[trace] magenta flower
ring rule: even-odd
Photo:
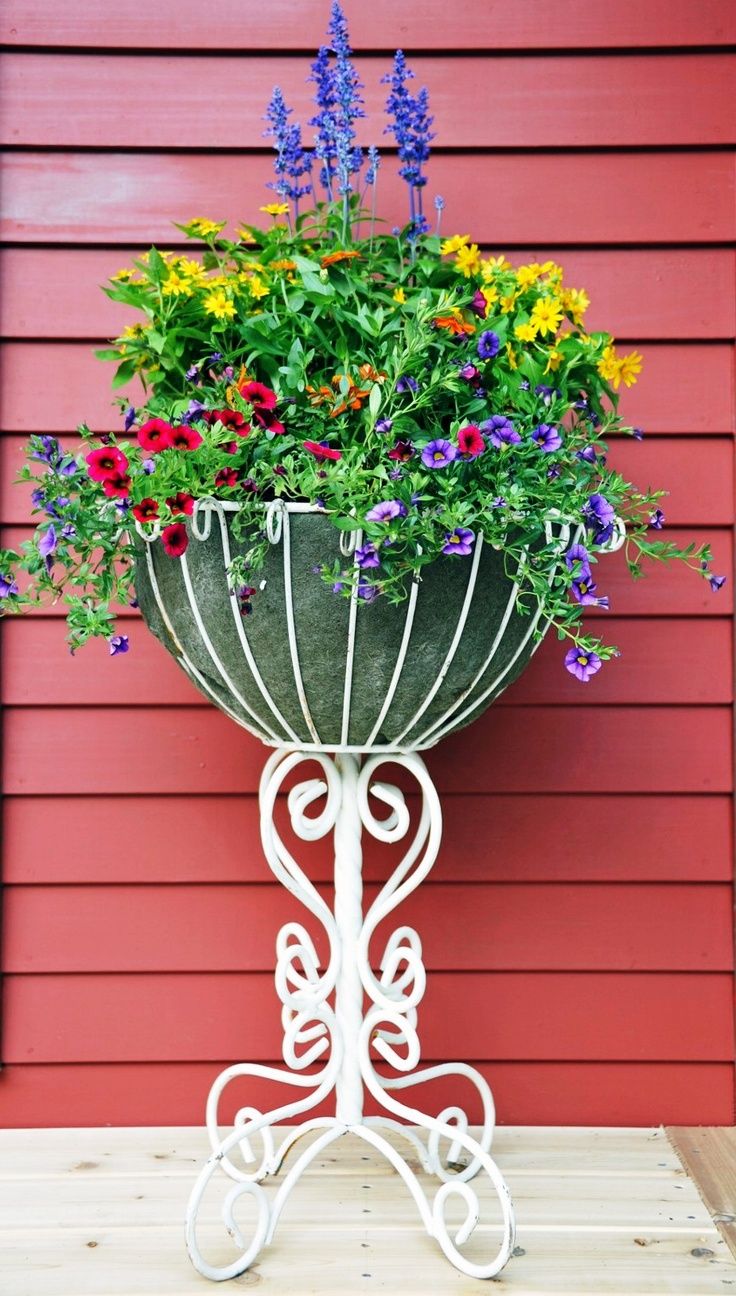
[[[488,311],[488,303],[485,296],[479,287],[475,292],[471,301],[468,305],[468,310],[475,314],[481,319],[485,318]]]
[[[448,555],[467,556],[471,553],[475,539],[475,535],[473,531],[466,528],[458,527],[453,530],[453,532],[446,534],[445,543],[442,548],[442,553]]]
[[[458,448],[461,457],[465,459],[475,459],[486,450],[486,442],[478,426],[470,423],[458,429]]]
[[[394,499],[389,501],[382,501],[372,508],[366,515],[366,521],[373,522],[388,522],[394,519],[402,516],[406,516],[407,510],[405,505],[399,500]]]
[[[441,469],[446,467],[457,458],[458,451],[450,442],[442,438],[438,438],[429,443],[422,451],[421,456],[422,462],[428,469]]]
[[[577,646],[573,646],[567,653],[564,660],[565,668],[580,681],[585,683],[589,682],[590,678],[599,671],[602,665],[601,659],[594,651],[587,651]]]

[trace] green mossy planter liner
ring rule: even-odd
[[[530,632],[534,618],[512,610],[494,656],[454,715],[446,716],[470,687],[487,658],[507,610],[512,584],[505,572],[503,554],[484,545],[478,566],[476,583],[462,636],[438,691],[416,720],[445,663],[459,622],[472,568],[472,558],[442,557],[423,569],[407,653],[393,699],[372,743],[368,741],[386,698],[401,648],[409,604],[392,605],[382,598],[357,608],[348,743],[354,748],[432,746],[442,732],[468,725],[523,671],[537,644]],[[182,650],[204,680],[201,691],[273,745],[316,746],[300,702],[290,648],[285,591],[284,537],[270,547],[258,581],[264,580],[242,625],[262,682],[296,738],[275,719],[249,666],[239,636],[228,590],[220,525],[214,512],[209,538],[197,540],[187,519],[190,541],[185,557],[200,614],[212,646],[229,677],[260,723],[237,701],[217,668],[199,630],[186,589],[182,560],[167,556],[159,539],[148,546],[158,590],[175,638],[167,628],[155,599],[142,540],[136,570],[136,591],[143,617],[154,634],[181,664]],[[334,595],[312,568],[340,558],[340,534],[323,514],[289,511],[292,599],[296,647],[305,697],[322,748],[340,746],[349,637],[350,601]],[[235,541],[227,514],[231,555],[246,552],[248,543]]]

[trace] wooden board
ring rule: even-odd
[[[673,1291],[709,1296],[736,1279],[736,1266],[690,1179],[683,1173],[661,1130],[499,1130],[494,1152],[514,1196],[519,1224],[518,1245],[501,1281],[504,1288],[525,1296],[551,1292],[639,1294]],[[0,1141],[0,1249],[4,1273],[12,1278],[14,1296],[113,1296],[173,1291],[182,1296],[202,1291],[202,1280],[189,1268],[180,1239],[186,1191],[206,1151],[202,1130],[174,1129],[157,1130],[66,1130],[5,1132]],[[300,1256],[300,1290],[315,1296],[369,1286],[378,1291],[468,1293],[470,1281],[455,1272],[421,1230],[405,1186],[374,1150],[353,1137],[340,1140],[315,1161],[289,1200],[275,1240],[237,1287],[265,1281],[273,1292],[294,1292],[294,1255]],[[202,1207],[199,1237],[209,1256],[221,1262],[234,1254],[225,1248],[213,1210],[229,1180],[214,1183]],[[485,1185],[476,1179],[482,1220],[465,1253],[479,1261],[492,1251],[498,1208]],[[421,1175],[422,1186],[432,1198],[431,1181]],[[332,1219],[329,1233],[323,1226],[326,1213]]]
[[[445,231],[472,232],[475,239],[502,248],[507,244],[704,243],[724,242],[736,238],[735,161],[729,151],[661,151],[569,152],[436,155],[432,163],[432,191],[446,196]],[[172,221],[184,223],[196,216],[258,222],[260,205],[268,200],[266,155],[201,153],[26,151],[8,153],[4,165],[2,238],[24,242],[129,243],[168,243],[173,236]],[[388,166],[382,180],[382,212],[389,225],[406,220],[406,195],[402,183]]]
[[[729,882],[731,875],[732,806],[729,795],[574,794],[567,791],[561,795],[454,794],[443,798],[444,841],[429,879],[438,881]],[[38,885],[72,883],[185,883],[266,882],[271,877],[259,843],[258,810],[255,795],[233,797],[218,795],[141,795],[6,796],[3,869],[6,884]],[[333,870],[331,854],[320,843],[299,843],[299,857],[314,880],[330,882]],[[385,878],[389,866],[386,848],[370,838],[364,842],[364,869],[367,879]],[[56,841],[74,841],[74,851],[49,851],[49,829]],[[595,825],[596,849],[590,852],[591,825]]]
[[[432,974],[421,1008],[422,1057],[427,1061],[494,1058],[511,1060],[670,1061],[729,1061],[733,1047],[732,978],[728,973],[477,972]],[[282,1035],[271,975],[259,973],[140,973],[6,975],[5,1062],[12,1063],[149,1061],[209,1061],[246,1054],[250,1060],[267,1061],[279,1057]]]
[[[91,344],[66,342],[5,342],[0,349],[4,377],[2,415],[3,432],[72,432],[83,420],[97,432],[120,427],[119,409],[113,405],[109,385],[112,370],[96,360]],[[645,346],[645,366],[637,386],[622,394],[620,407],[624,417],[647,433],[726,434],[734,428],[733,377],[733,346],[723,343],[660,344],[650,343]],[[48,400],[45,388],[35,380],[40,371],[55,394],[54,402]],[[135,383],[125,389],[135,404],[140,398],[140,391]]]
[[[517,970],[728,971],[733,967],[731,886],[708,884],[450,884],[438,882],[426,885],[399,910],[399,921],[411,923],[420,933],[427,971]],[[295,915],[295,900],[277,883],[232,885],[7,887],[4,896],[6,940],[4,967],[10,973],[271,971],[277,930]],[[304,915],[323,964],[328,960],[327,939],[318,924]],[[388,933],[381,927],[372,947],[373,965],[378,964]],[[366,908],[378,892],[375,883],[365,887]],[[651,914],[660,907],[667,920],[653,925]],[[322,888],[325,899],[331,903],[332,888]]]
[[[607,707],[587,707],[582,725],[579,707],[526,707],[522,726],[515,708],[499,707],[490,711],[476,724],[428,753],[428,764],[441,792],[568,792],[636,792],[644,785],[650,792],[724,792],[730,789],[731,769],[728,707],[619,707],[613,714]],[[7,793],[237,793],[256,790],[262,764],[261,744],[213,708],[147,708],[145,739],[146,765],[142,764],[141,718],[137,710],[44,708],[40,710],[11,707],[5,713],[5,773]],[[57,758],[62,749],[76,751],[73,766]],[[114,748],[107,740],[115,732]]]
[[[670,1127],[666,1132],[684,1167],[697,1186],[705,1204],[732,1253],[736,1256],[736,1130],[732,1128],[684,1128]]]
[[[526,0],[523,5],[509,5],[493,0],[479,6],[476,0],[456,0],[451,23],[443,0],[421,0],[408,11],[391,0],[377,0],[368,8],[353,3],[349,9],[351,38],[356,49],[467,49],[469,30],[474,50],[696,46],[736,43],[736,19],[732,7],[723,0],[702,0],[695,9],[689,0],[649,0],[645,6],[635,0],[618,0],[614,9],[604,0],[566,0],[563,19],[555,0]],[[294,22],[293,0],[271,0],[266,7],[254,0],[220,0],[216,22],[202,22],[201,8],[192,0],[160,0],[144,12],[134,0],[120,0],[113,6],[95,4],[93,0],[76,0],[74,7],[60,10],[53,0],[6,0],[0,27],[3,42],[11,45],[138,49],[177,49],[241,51],[284,49],[313,50],[325,39],[326,11],[323,0],[300,0],[299,23]]]
[[[720,145],[732,142],[736,133],[736,54],[707,52],[650,56],[644,54],[532,55],[492,57],[469,54],[462,59],[463,95],[456,93],[456,58],[439,55],[411,60],[418,85],[429,86],[437,149],[628,147],[633,137],[642,146]],[[217,57],[177,55],[68,54],[62,58],[40,53],[0,54],[0,77],[5,88],[0,116],[0,142],[17,146],[136,148],[263,149],[263,116],[275,84],[287,88],[288,100],[309,141],[308,119],[315,113],[308,58],[238,55]],[[381,82],[389,61],[357,58],[354,63],[362,85],[367,116],[357,122],[357,142],[365,148],[380,136],[387,90]]]
[[[733,1121],[734,1083],[732,1062],[637,1061],[526,1061],[480,1061],[477,1065],[492,1086],[501,1122],[518,1122],[531,1112],[537,1122],[557,1121],[569,1127],[583,1122],[607,1126],[645,1124],[665,1120],[681,1124],[695,1117],[716,1125]],[[205,1095],[219,1071],[245,1052],[246,1043],[236,1053],[217,1062],[16,1064],[4,1067],[0,1104],[2,1126],[20,1127],[46,1125],[50,1109],[57,1125],[72,1126],[101,1123],[154,1125],[169,1121],[193,1125],[203,1121]],[[233,1102],[273,1104],[273,1087],[257,1080],[246,1082]],[[435,1111],[459,1099],[458,1084],[450,1079],[443,1088],[434,1085],[430,1096]],[[55,1170],[51,1137],[42,1158],[26,1167],[30,1173]],[[591,1171],[602,1165],[609,1177],[620,1172],[609,1156],[603,1162],[592,1152],[585,1162]],[[628,1150],[624,1166],[632,1173],[642,1168]],[[76,1160],[88,1159],[82,1147]]]
[[[697,248],[597,250],[505,247],[506,254],[513,264],[557,259],[564,267],[566,283],[585,287],[592,301],[585,320],[590,329],[605,328],[621,338],[656,339],[707,339],[732,338],[736,333],[736,302],[722,287],[736,274],[734,250],[727,248]],[[5,285],[0,307],[0,335],[17,339],[53,337],[90,340],[115,335],[131,316],[123,305],[108,300],[99,287],[124,264],[131,265],[139,250],[131,247],[111,249],[13,247],[0,250],[0,278]]]

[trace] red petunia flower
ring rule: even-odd
[[[93,481],[103,482],[107,479],[126,472],[129,465],[128,460],[123,452],[112,446],[95,449],[86,456],[86,462],[88,466],[88,475]]]
[[[240,386],[239,391],[244,400],[256,407],[271,410],[275,408],[277,401],[276,393],[265,385],[256,381],[249,381]]]
[[[121,473],[117,473],[104,479],[102,483],[103,491],[108,498],[125,497],[130,493],[131,480],[128,475]]]
[[[169,556],[176,557],[183,555],[187,548],[188,544],[188,537],[185,525],[182,523],[174,523],[164,528],[161,534],[161,538],[165,551]]]
[[[254,408],[253,415],[254,420],[263,428],[277,434],[283,434],[286,430],[284,425],[275,416],[268,408]]]
[[[222,468],[216,474],[214,483],[216,487],[226,487],[231,488],[237,486],[239,478],[237,470],[233,468]]]
[[[392,460],[400,462],[406,462],[410,460],[415,452],[412,443],[408,440],[399,439],[388,453],[387,457]]]
[[[468,424],[458,430],[458,444],[460,456],[466,459],[474,459],[484,452],[486,448],[486,443],[478,425]]]
[[[237,453],[238,447],[236,441],[232,441],[221,444],[218,448],[224,452],[231,455]]]
[[[182,491],[171,497],[167,497],[166,502],[172,513],[189,516],[193,515],[194,503],[194,497],[186,492]]]
[[[197,449],[202,443],[203,439],[200,433],[188,425],[183,424],[175,428],[172,428],[171,432],[170,447],[182,451],[192,451]]]
[[[140,447],[149,453],[158,453],[170,447],[173,429],[170,424],[158,418],[152,418],[139,428],[137,436]]]
[[[132,510],[134,517],[141,523],[149,523],[158,519],[159,513],[158,503],[150,497],[146,497],[137,504],[133,505]]]
[[[314,455],[318,462],[326,460],[340,460],[343,454],[338,450],[331,448],[325,443],[319,443],[310,440],[303,442],[304,448]]]
[[[226,428],[231,428],[242,436],[246,436],[250,430],[250,425],[246,420],[243,414],[239,411],[226,408],[211,411],[208,417],[208,422],[211,423],[218,421]]]

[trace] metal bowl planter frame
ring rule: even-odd
[[[475,634],[475,648],[459,673],[454,670],[475,605],[500,561],[478,535],[471,559],[447,562],[461,589],[454,594],[454,618],[445,618],[438,668],[427,676],[411,666],[423,590],[436,564],[429,565],[396,615],[391,669],[379,664],[384,686],[369,715],[356,687],[355,669],[365,655],[360,636],[377,606],[358,609],[357,592],[348,600],[326,597],[344,608],[343,676],[328,672],[325,685],[340,697],[332,720],[316,716],[295,596],[293,531],[315,507],[275,501],[266,507],[265,527],[271,550],[264,569],[265,589],[277,585],[288,642],[277,647],[291,667],[289,715],[283,696],[276,699],[254,645],[253,629],[264,605],[244,624],[235,594],[226,587],[232,551],[228,516],[237,506],[214,500],[198,501],[189,526],[191,544],[179,560],[162,556],[157,533],[142,530],[137,592],[145,618],[201,690],[236,722],[275,749],[267,760],[259,788],[261,841],[271,871],[322,927],[330,950],[326,966],[321,966],[313,939],[301,921],[288,922],[277,936],[275,982],[282,1009],[284,1068],[251,1063],[231,1065],[214,1082],[207,1101],[206,1122],[212,1149],[190,1195],[186,1229],[188,1252],[199,1273],[223,1281],[243,1273],[272,1239],[284,1204],[303,1171],[334,1141],[350,1132],[383,1153],[402,1178],[416,1203],[422,1223],[455,1267],[469,1277],[491,1278],[502,1270],[514,1248],[515,1226],[511,1195],[490,1153],[496,1117],[491,1090],[481,1073],[464,1063],[421,1067],[416,1013],[427,983],[420,937],[411,926],[396,926],[374,971],[368,951],[376,929],[427,876],[439,851],[442,826],[440,800],[419,752],[478,715],[526,665],[539,641],[534,638],[543,609],[521,618],[516,609],[517,582],[508,578],[493,621]],[[301,841],[334,838],[334,908],[330,908],[281,839],[275,821],[276,797],[303,763],[318,765],[317,776],[302,774],[286,798],[293,831]],[[203,1256],[197,1237],[198,1212],[207,1186],[218,1171],[233,1180],[222,1209],[223,1223],[241,1253],[229,1264],[213,1265]],[[432,1116],[402,1100],[403,1089],[447,1076],[470,1082],[480,1098],[484,1118],[478,1137],[471,1135],[466,1110],[455,1103]],[[220,1133],[220,1099],[233,1080],[252,1076],[304,1090],[304,1096],[265,1111],[240,1107],[229,1134]],[[477,1174],[487,1175],[500,1207],[500,1236],[487,1263],[473,1262],[461,1252],[481,1215],[472,1180]],[[407,842],[402,859],[364,915],[362,899],[362,830],[384,843]],[[421,809],[414,826],[402,790],[377,776],[384,764],[399,765],[419,786]],[[221,623],[208,620],[217,571],[233,621],[226,641]],[[406,1140],[424,1171],[440,1182],[431,1198],[394,1141]],[[270,1196],[261,1183],[278,1175],[289,1152],[305,1135],[312,1138]],[[244,1195],[255,1205],[256,1222],[250,1238],[244,1237],[233,1211]],[[566,548],[571,530],[550,520],[546,527],[546,541]],[[361,529],[340,536],[331,528],[346,557],[362,543]],[[459,1198],[465,1219],[451,1230],[447,1220],[448,1203]],[[308,1116],[334,1092],[334,1116]],[[272,1126],[299,1120],[276,1147]],[[370,1094],[382,1115],[364,1115],[365,1093]],[[239,670],[233,656],[233,642],[240,646]],[[398,707],[402,723],[391,726]]]

